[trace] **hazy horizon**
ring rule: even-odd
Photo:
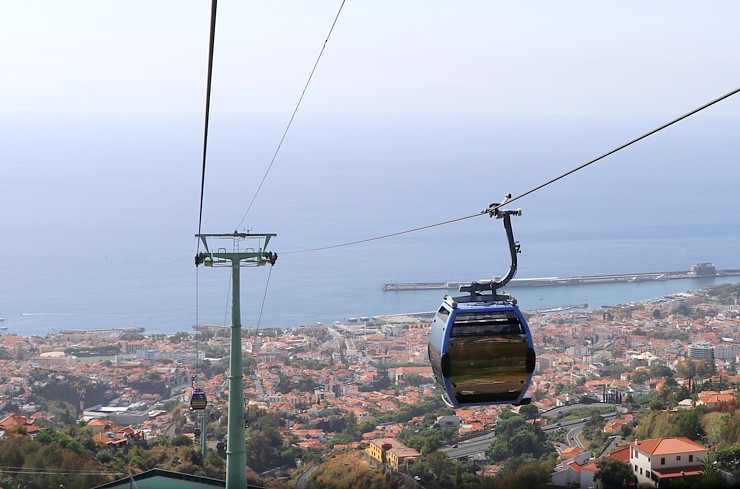
[[[509,193],[516,196],[732,90],[740,79],[734,46],[740,3],[725,1],[702,5],[691,2],[533,3],[515,5],[473,1],[452,9],[440,2],[346,2],[285,142],[246,220],[240,222],[270,162],[341,2],[247,4],[219,2],[202,231],[227,233],[237,228],[279,234],[271,247],[280,254],[266,308],[318,308],[320,317],[375,295],[382,281],[465,280],[500,274],[508,259],[499,223],[483,217],[400,237],[321,253],[291,255],[286,253],[369,238],[474,214]],[[58,305],[83,314],[112,314],[130,321],[195,316],[195,272],[192,263],[198,219],[210,2],[76,1],[38,1],[0,4],[0,51],[5,67],[0,98],[0,151],[4,161],[0,184],[0,220],[6,256],[0,266],[0,312],[54,312]],[[687,268],[696,261],[715,261],[720,268],[734,268],[740,229],[736,155],[740,153],[740,99],[736,96],[514,204],[525,212],[514,224],[523,248],[519,276],[583,275]],[[228,276],[200,270],[201,307],[212,318],[227,305]],[[267,270],[258,270],[252,280],[250,315],[261,302]]]

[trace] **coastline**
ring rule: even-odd
[[[717,270],[712,263],[702,262],[693,264],[690,270],[682,271],[641,272],[635,273],[564,277],[520,278],[513,278],[508,284],[511,288],[530,287],[542,287],[564,285],[578,285],[651,281],[676,280],[693,278],[740,277],[740,269],[733,269]],[[382,284],[381,290],[388,291],[435,290],[442,290],[457,289],[470,283],[468,282],[449,282],[418,282],[404,283],[394,282]]]
[[[638,303],[658,300],[676,294],[695,293],[703,289],[728,284],[740,283],[740,277],[706,277],[666,281],[643,281],[606,284],[511,288],[519,306],[523,311],[532,314],[563,313],[594,310],[626,306]],[[16,317],[5,315],[5,328],[0,334],[18,334],[22,336],[41,336],[67,330],[84,332],[95,331],[138,331],[144,334],[174,334],[180,332],[193,332],[195,320],[178,328],[150,327],[133,324],[123,324],[100,314],[88,328],[80,325],[80,317],[70,318],[68,327],[59,325],[59,319],[66,315],[40,313]],[[279,328],[285,329],[296,326],[308,326],[316,324],[332,324],[336,321],[347,324],[356,318],[388,318],[410,316],[431,316],[443,298],[439,290],[426,291],[398,292],[376,292],[385,296],[413,297],[411,301],[404,299],[405,308],[395,306],[389,309],[375,310],[365,313],[351,314],[326,316],[304,314],[302,319],[278,324],[263,324],[260,329]],[[254,328],[253,324],[243,323],[243,329]],[[200,325],[214,324],[208,321],[199,321]],[[60,326],[55,328],[50,323]]]

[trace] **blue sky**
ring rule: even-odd
[[[740,86],[738,1],[529,1],[347,0],[287,139],[243,229],[277,233],[276,252],[340,244],[474,214],[511,191],[515,196]],[[71,311],[68,324],[81,324],[78,312],[123,311],[132,315],[113,324],[175,324],[188,328],[192,303],[192,255],[196,248],[210,0],[5,0],[0,3],[0,152],[3,162],[0,184],[0,231],[12,256],[0,266],[0,311],[8,318],[27,312]],[[519,202],[527,217],[517,222],[517,233],[526,244],[521,276],[631,272],[686,268],[698,260],[716,261],[719,267],[734,267],[739,229],[736,156],[740,150],[740,94],[699,115]],[[203,232],[230,232],[240,221],[264,174],[342,1],[219,1]],[[311,289],[321,285],[324,298],[347,289],[363,299],[383,281],[458,280],[483,277],[507,267],[487,261],[502,230],[487,218],[323,255],[283,255],[273,279],[312,307],[318,304]],[[202,304],[223,304],[228,281],[219,274],[203,274],[202,280],[223,280],[203,288],[216,294]],[[460,260],[440,260],[454,250]],[[38,328],[60,327],[45,320]],[[346,279],[350,287],[332,286]]]
[[[740,16],[740,3],[732,0],[705,2],[671,1],[449,2],[435,1],[350,1],[346,3],[302,107],[305,112],[544,114],[593,115],[676,114],[736,88],[740,79],[737,21]],[[156,0],[11,0],[0,3],[0,59],[4,60],[0,111],[18,113],[56,112],[173,114],[203,112],[209,0],[160,1]],[[255,2],[223,0],[219,3],[213,101],[213,112],[291,112],[340,5],[340,1],[283,1]],[[737,113],[740,106],[736,101],[722,108]]]

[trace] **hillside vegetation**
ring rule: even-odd
[[[653,411],[646,414],[641,420],[635,432],[636,439],[646,439],[663,437],[684,436],[696,441],[706,443],[712,446],[721,446],[734,445],[740,443],[740,404],[737,400],[730,403],[724,403],[718,408],[710,410],[705,407],[701,406],[691,410],[665,411]]]
[[[376,488],[391,489],[405,487],[396,476],[394,479],[384,467],[377,469],[371,467],[363,452],[348,452],[339,454],[319,466],[311,476],[308,485],[313,489],[357,489]]]

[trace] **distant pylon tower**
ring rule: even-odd
[[[274,266],[278,254],[265,251],[270,240],[275,234],[234,233],[230,234],[197,234],[206,251],[196,254],[195,265],[231,267],[232,271],[232,322],[230,339],[229,400],[226,457],[226,489],[243,489],[247,487],[244,409],[243,372],[240,305],[240,267],[248,267],[263,266],[268,263]],[[242,252],[240,244],[244,241],[258,241],[257,247],[246,247]],[[215,247],[216,241],[231,240],[230,252],[226,246]]]
[[[80,404],[79,405],[80,415],[81,417],[84,413],[84,404],[86,392],[86,388],[83,387],[78,389],[79,399]]]

